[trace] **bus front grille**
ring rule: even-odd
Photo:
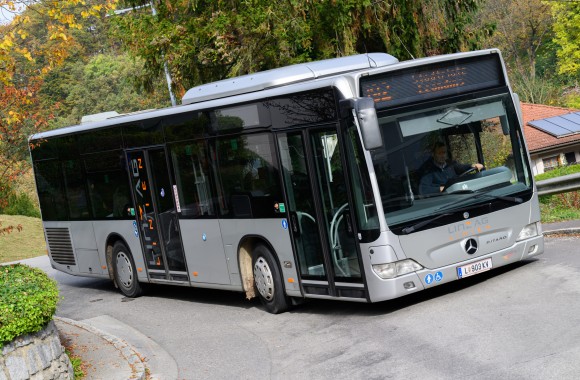
[[[57,263],[65,265],[76,265],[69,229],[67,228],[46,228],[46,235],[50,254],[53,260]]]

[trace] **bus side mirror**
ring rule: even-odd
[[[348,99],[343,106],[343,110],[347,109],[354,110],[356,120],[355,121],[358,125],[360,129],[365,149],[370,150],[382,147],[383,143],[373,99],[365,97],[364,98]]]

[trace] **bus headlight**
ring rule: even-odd
[[[527,239],[534,237],[538,235],[538,229],[537,224],[536,222],[528,225],[524,227],[518,236],[517,241],[519,241]]]
[[[417,271],[423,269],[423,267],[414,261],[410,259],[405,259],[397,262],[381,264],[376,264],[372,266],[373,270],[377,275],[383,279],[391,279],[399,276]]]

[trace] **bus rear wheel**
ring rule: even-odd
[[[142,288],[138,280],[136,270],[132,256],[129,249],[121,242],[117,242],[113,247],[113,265],[115,280],[122,294],[128,297],[134,298],[140,296],[142,293]]]
[[[289,299],[285,294],[281,273],[276,261],[269,249],[262,245],[258,245],[253,252],[253,261],[254,283],[257,292],[261,302],[267,311],[273,314],[281,313],[287,310],[290,304]]]

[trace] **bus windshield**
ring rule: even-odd
[[[407,226],[486,202],[511,200],[514,204],[523,202],[519,195],[530,193],[531,183],[525,150],[517,124],[517,118],[509,95],[504,95],[448,104],[438,107],[397,114],[378,114],[384,146],[371,152],[374,167],[387,222],[391,228]]]

